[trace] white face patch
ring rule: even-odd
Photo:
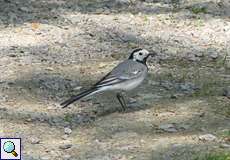
[[[148,56],[149,52],[147,50],[143,49],[134,53],[134,60],[136,60],[143,61],[145,57],[146,58]]]

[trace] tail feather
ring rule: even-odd
[[[62,103],[61,104],[62,108],[64,108],[76,101],[82,98],[94,93],[95,91],[95,94],[97,90],[98,92],[98,88],[92,88],[90,89],[85,91],[75,96],[74,96],[71,98],[67,100]]]

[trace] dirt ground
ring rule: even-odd
[[[229,46],[230,34],[230,2],[222,0],[170,0],[159,1],[154,0],[31,0],[0,0],[0,137],[21,137],[23,142],[23,160],[206,160],[230,160],[230,50]],[[107,93],[88,98],[73,104],[68,108],[62,109],[59,104],[71,96],[89,87],[97,81],[118,63],[128,57],[131,51],[138,47],[156,51],[158,56],[148,61],[149,69],[149,74],[143,85],[131,93],[127,93],[126,98],[129,108],[124,112],[120,112],[121,108],[113,93]]]

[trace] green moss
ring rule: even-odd
[[[203,7],[193,7],[189,9],[195,14],[206,13],[207,13],[207,8]]]
[[[146,22],[148,21],[148,17],[146,15],[143,17],[143,21]]]
[[[225,138],[230,137],[230,130],[226,129],[218,132],[217,133],[220,137]]]
[[[194,26],[197,27],[201,27],[205,25],[203,20],[199,18],[197,19],[199,20],[195,21]]]
[[[226,130],[226,132],[225,130],[223,134],[226,136],[230,136],[230,130]]]
[[[73,117],[73,115],[71,114],[65,114],[64,119],[64,121],[69,122],[71,122]]]
[[[203,156],[197,157],[193,160],[230,160],[230,154],[228,153],[219,153],[217,154],[208,154]]]

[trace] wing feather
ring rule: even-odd
[[[110,72],[94,85],[96,87],[101,87],[105,86],[112,85],[126,81],[132,79],[139,77],[142,73],[142,70],[143,72],[145,66],[143,64],[143,66],[139,64],[137,65],[138,62],[130,61],[128,60],[121,63],[117,66]]]

